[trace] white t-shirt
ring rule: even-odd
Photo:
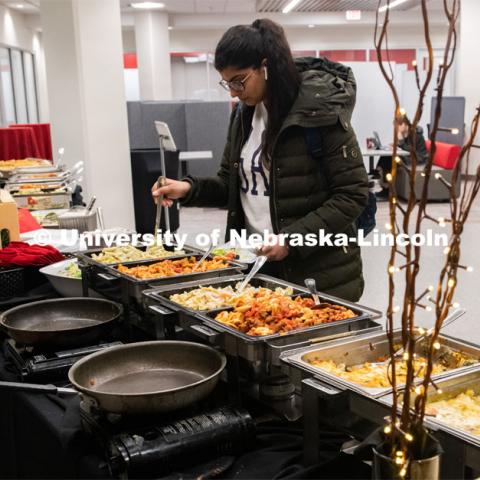
[[[265,229],[273,233],[269,202],[270,195],[269,180],[269,172],[264,166],[262,160],[262,145],[265,133],[268,114],[263,102],[256,105],[252,121],[252,126],[249,137],[242,150],[241,155],[239,172],[240,180],[240,193],[241,203],[245,214],[246,224],[248,234],[255,233],[263,233]]]

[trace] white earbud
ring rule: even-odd
[[[264,66],[264,72],[265,80],[268,80],[268,73],[267,68],[268,67]]]

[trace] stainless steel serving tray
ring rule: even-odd
[[[379,356],[388,355],[388,340],[384,332],[353,339],[343,339],[325,343],[320,346],[309,347],[289,352],[282,357],[282,361],[294,367],[302,370],[334,386],[354,391],[369,397],[378,398],[392,392],[392,387],[378,388],[371,388],[362,386],[334,375],[320,368],[310,364],[308,360],[314,358],[320,360],[332,360],[338,363],[343,363],[347,366],[360,364],[366,362],[374,362]],[[470,354],[479,361],[473,365],[450,370],[432,376],[433,379],[445,378],[457,373],[470,371],[480,366],[480,347],[441,333],[439,339],[443,347]],[[396,331],[394,335],[395,342],[400,342],[402,332]]]
[[[308,465],[320,462],[321,441],[319,421],[321,425],[328,423],[358,439],[363,440],[378,426],[385,425],[386,418],[390,415],[392,400],[392,394],[379,398],[375,398],[340,387],[336,387],[314,377],[304,379],[301,383],[304,414],[308,421],[304,423],[304,459]],[[441,466],[442,478],[470,478],[470,476],[465,477],[466,466],[476,471],[480,471],[480,447],[477,442],[470,439],[461,432],[450,429],[431,420],[427,417],[425,423],[443,447],[444,453],[441,459]],[[444,388],[456,379],[465,378],[480,378],[478,370],[473,370],[439,380],[435,383]]]
[[[127,266],[133,264],[137,264],[141,261],[155,261],[155,262],[168,259],[178,258],[191,255],[202,254],[202,250],[192,246],[186,245],[183,247],[184,253],[175,253],[172,249],[172,256],[166,257],[161,257],[156,259],[140,260],[136,260],[124,262],[102,263],[92,258],[93,255],[101,253],[106,247],[97,248],[77,253],[76,255],[80,262],[85,264],[92,265],[102,268],[121,264]],[[134,247],[144,252],[148,247],[145,245],[139,244]],[[175,248],[174,244],[171,248]],[[171,247],[168,247],[167,250]]]
[[[217,278],[213,278],[185,283],[178,285],[168,285],[145,291],[143,294],[150,299],[158,301],[171,310],[183,314],[195,315],[199,313],[204,313],[217,311],[221,311],[223,308],[200,310],[195,310],[180,304],[170,299],[172,295],[188,292],[203,287],[211,286],[216,288],[233,287],[244,279],[246,275],[240,274],[239,275]],[[294,295],[309,292],[302,287],[267,275],[258,274],[250,281],[250,285],[257,287],[263,287],[273,290],[278,287],[283,288],[291,287]]]
[[[469,389],[473,390],[478,396],[480,393],[480,365],[478,367],[468,372],[460,372],[451,376],[436,381],[435,384],[441,390],[440,394],[432,385],[428,389],[428,400],[427,404],[435,401],[444,400],[448,400]],[[440,429],[464,440],[470,444],[475,445],[478,449],[478,453],[480,453],[480,437],[466,431],[462,430],[434,417],[426,415],[426,424],[436,430]],[[392,393],[383,398],[383,402],[391,406],[393,401]]]
[[[142,293],[145,289],[156,286],[181,283],[191,281],[196,279],[200,279],[237,274],[246,268],[246,265],[231,261],[227,261],[229,266],[227,268],[165,277],[146,279],[138,279],[118,271],[115,267],[120,264],[105,265],[91,260],[90,264],[84,259],[88,257],[79,258],[79,265],[81,269],[86,275],[88,286],[94,290],[110,299],[119,300],[126,304],[132,297],[138,305],[142,305]],[[143,265],[148,265],[166,260],[176,260],[194,256],[198,261],[201,257],[203,253],[192,253],[189,255],[181,255],[169,257],[166,259],[146,260],[133,262],[126,262],[121,264],[132,267]]]
[[[178,313],[177,317],[178,325],[199,337],[222,348],[229,355],[245,359],[257,374],[261,370],[268,372],[271,367],[281,367],[280,356],[282,352],[334,338],[361,334],[381,330],[381,326],[372,320],[379,317],[381,313],[375,310],[331,296],[319,293],[321,300],[344,306],[353,310],[358,315],[353,318],[307,328],[295,330],[285,334],[277,334],[265,336],[255,336],[247,335],[213,319],[220,312],[234,309],[229,307],[207,311],[196,311],[181,306],[169,300],[169,295],[206,285],[223,286],[234,285],[243,278],[242,275],[223,279],[218,279],[214,282],[204,280],[187,284],[146,291],[144,292],[149,304],[156,301],[163,306]],[[251,283],[273,288],[278,287],[292,287],[295,295],[310,295],[307,289],[288,282],[264,275],[256,275]]]
[[[71,174],[67,169],[66,171],[46,172],[40,172],[40,174],[55,174],[55,176],[46,177],[42,178],[27,178],[28,176],[35,175],[39,175],[34,173],[16,173],[9,178],[9,184],[33,184],[38,183],[42,184],[55,183],[61,183],[68,180]]]

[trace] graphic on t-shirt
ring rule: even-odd
[[[268,178],[263,165],[261,153],[265,134],[265,130],[262,134],[262,143],[257,147],[253,153],[250,164],[251,180],[252,180],[251,191],[247,175],[245,171],[245,164],[246,160],[243,158],[240,159],[241,190],[246,194],[250,194],[255,196],[259,196],[258,186],[260,189],[260,194],[264,196],[268,196],[270,195]]]

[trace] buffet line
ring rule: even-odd
[[[114,300],[123,302],[126,309],[139,309],[145,313],[147,331],[174,338],[178,331],[188,332],[195,340],[212,345],[226,354],[227,360],[235,365],[228,379],[229,384],[238,384],[239,378],[246,379],[247,391],[255,392],[260,400],[266,401],[290,418],[298,411],[311,420],[317,415],[325,417],[326,413],[301,403],[302,391],[313,389],[317,398],[334,396],[339,393],[349,396],[347,407],[351,413],[381,425],[392,402],[392,390],[388,380],[388,344],[385,332],[376,320],[381,316],[377,310],[319,293],[323,308],[312,310],[314,303],[307,288],[258,273],[241,294],[236,296],[236,289],[245,276],[245,266],[232,259],[217,260],[209,271],[189,272],[187,259],[196,262],[201,254],[189,246],[182,256],[175,256],[167,260],[138,260],[106,264],[94,258],[98,253],[80,254],[78,258],[85,289],[90,288]],[[444,463],[459,472],[467,466],[479,470],[480,434],[480,346],[442,334],[432,377],[439,389],[431,393],[427,414],[429,427],[465,454],[453,463],[446,453]],[[427,344],[418,342],[417,359],[419,372],[426,367],[425,356]],[[155,266],[180,262],[181,269],[171,276]],[[318,444],[307,440],[305,444],[307,460],[309,448],[318,450]],[[397,365],[398,382],[402,380],[402,360],[401,356]],[[304,422],[308,431],[316,423]],[[283,375],[284,383],[278,381]]]
[[[215,373],[226,382],[232,398],[240,407],[244,396],[251,396],[291,421],[305,416],[305,461],[314,463],[319,449],[318,422],[328,420],[356,437],[342,419],[358,417],[382,425],[392,403],[392,391],[388,378],[388,341],[378,319],[382,314],[371,308],[318,292],[321,303],[317,306],[308,288],[258,273],[241,292],[238,287],[245,278],[248,265],[239,261],[235,251],[222,251],[220,255],[211,254],[201,262],[203,251],[189,245],[181,249],[162,247],[128,246],[90,250],[79,253],[65,264],[60,274],[81,283],[83,297],[99,296],[121,306],[124,315],[114,312],[115,321],[140,329],[148,338],[168,343],[184,340],[212,347],[225,358],[225,372],[215,364]],[[467,468],[480,469],[480,346],[442,334],[436,357],[433,379],[437,388],[429,397],[428,424],[449,447],[443,457],[443,471],[455,469],[456,473]],[[98,406],[99,396],[88,374],[81,376],[78,372],[88,356],[84,356],[78,363],[71,363],[70,378],[87,398],[94,397]],[[0,322],[12,339],[28,345],[29,339],[18,337],[18,330],[8,323],[11,316],[7,312],[0,317]],[[425,342],[418,342],[416,364],[419,372],[426,368]],[[403,358],[397,358],[397,380],[401,385]],[[122,346],[105,343],[117,355]],[[449,451],[456,452],[455,460],[449,456]]]

